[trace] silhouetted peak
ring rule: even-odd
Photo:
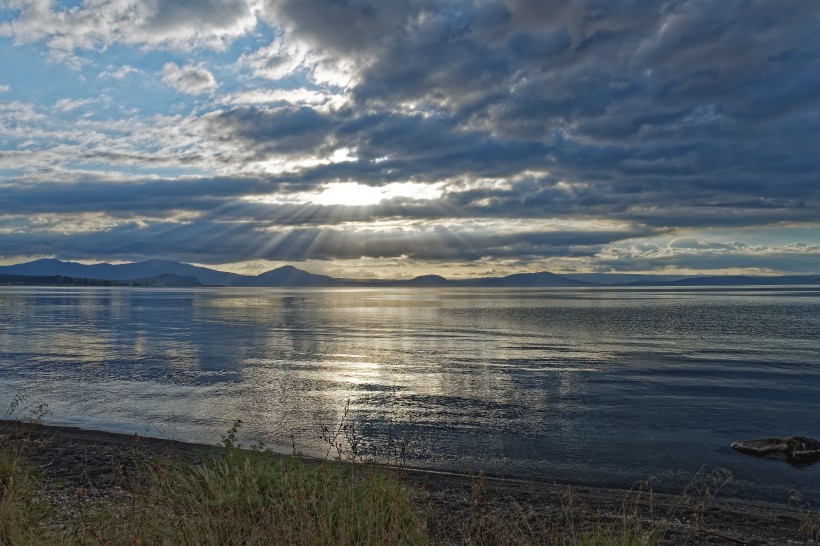
[[[305,271],[297,268],[291,265],[285,265],[269,271],[261,273],[257,277],[271,276],[290,275],[313,275]]]

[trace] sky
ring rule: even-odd
[[[820,267],[820,4],[817,0],[407,0],[400,2],[361,0],[0,0],[0,265],[47,257],[91,263],[168,259],[255,274],[288,263],[313,272],[352,277],[404,277],[434,273],[452,278],[535,271],[712,274],[818,274]]]

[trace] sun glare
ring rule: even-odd
[[[324,185],[319,193],[310,192],[282,195],[255,196],[247,199],[257,202],[275,203],[305,204],[309,203],[325,206],[339,205],[346,206],[369,206],[376,205],[385,200],[400,198],[418,200],[432,200],[440,198],[443,192],[442,184],[426,184],[410,182],[404,183],[398,182],[376,187],[353,182],[337,182]]]
[[[441,186],[437,184],[433,185],[417,183],[391,183],[384,186],[377,187],[351,182],[328,184],[320,194],[308,197],[308,200],[316,204],[326,205],[366,206],[379,204],[381,201],[396,198],[402,198],[424,200],[438,199],[442,193]]]

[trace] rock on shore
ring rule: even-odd
[[[820,460],[820,442],[811,438],[800,436],[793,436],[785,438],[772,438],[753,440],[744,440],[733,442],[731,447],[741,452],[758,456],[784,459],[790,462],[800,464],[815,462]]]

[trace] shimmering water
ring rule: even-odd
[[[623,486],[655,476],[658,489],[679,490],[702,469],[728,468],[735,477],[726,494],[785,501],[791,488],[802,491],[804,499],[820,503],[820,464],[796,469],[783,462],[758,459],[731,451],[732,440],[795,434],[820,437],[820,291],[816,288],[760,289],[616,289],[494,290],[380,289],[346,290],[190,289],[183,290],[23,288],[0,288],[0,409],[21,393],[50,406],[49,422],[215,443],[237,418],[244,419],[243,436],[289,452],[292,436],[300,452],[325,454],[319,435],[321,425],[338,422],[348,400],[366,451],[383,442],[390,426],[397,437],[412,429],[421,432],[408,461],[413,465],[452,470],[477,470],[541,480]]]

